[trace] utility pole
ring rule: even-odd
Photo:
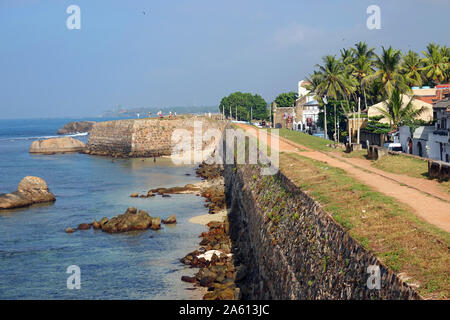
[[[235,112],[236,121],[238,121],[237,108],[237,107],[236,105]]]
[[[250,120],[250,124],[252,124],[252,107],[251,105],[251,109]]]
[[[232,121],[233,120],[232,117],[232,108],[230,105],[230,120]]]
[[[273,116],[273,102],[270,106],[270,113],[269,115],[270,127],[273,128],[273,118],[272,120]]]
[[[358,111],[357,128],[357,144],[360,144],[360,107],[361,99],[359,96],[358,103]]]
[[[328,102],[326,97],[325,97],[322,99],[324,103],[324,138],[327,139],[328,139],[327,132],[327,123],[326,112],[326,108],[327,102]]]
[[[336,112],[336,103],[334,103],[334,143],[336,148],[337,132],[337,120],[336,115],[337,117]]]

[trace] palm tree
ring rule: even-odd
[[[344,48],[340,50],[341,57],[341,61],[344,63],[351,63],[353,60],[354,59],[353,52],[351,49],[346,49]]]
[[[423,77],[421,72],[422,70],[422,62],[419,56],[416,52],[410,50],[407,54],[403,56],[403,60],[400,69],[401,73],[403,74],[407,84],[413,86],[417,86],[421,87],[423,83]]]
[[[382,52],[381,56],[376,56],[375,66],[379,69],[368,79],[372,80],[378,80],[382,83],[384,90],[384,94],[388,99],[395,89],[400,89],[401,92],[411,92],[411,90],[407,84],[405,78],[400,72],[400,63],[402,58],[401,51],[393,49],[391,46],[387,50],[382,46]]]
[[[340,60],[344,65],[348,73],[351,73],[352,64],[355,58],[354,59],[353,50],[351,49],[346,49],[344,48],[340,50],[340,54],[341,54]]]
[[[352,65],[352,74],[358,82],[359,86],[359,96],[363,95],[365,103],[366,109],[367,109],[366,87],[368,83],[368,78],[374,71],[373,65],[373,61],[369,57],[365,56],[360,56]]]
[[[323,65],[316,65],[321,75],[321,80],[318,86],[318,90],[322,93],[322,96],[333,98],[336,100],[338,100],[340,96],[348,96],[348,92],[352,93],[355,89],[351,80],[346,73],[345,66],[338,60],[333,56],[329,55],[324,57],[323,58]]]
[[[449,63],[447,54],[448,48],[442,48],[438,45],[432,43],[427,46],[427,51],[422,52],[425,56],[422,60],[424,65],[423,69],[428,80],[432,81],[436,84],[442,83],[446,78],[446,74],[449,67]]]
[[[335,58],[335,56],[328,55],[328,56],[323,57],[323,65],[317,65],[318,70],[320,74],[318,87],[317,88],[321,96],[332,98],[338,101],[341,97],[345,97],[348,99],[349,95],[355,91],[354,83],[347,73],[344,64]],[[326,122],[325,125],[325,135],[327,138],[326,131]],[[326,116],[326,109],[325,114]]]
[[[377,108],[380,112],[385,118],[389,120],[392,129],[397,129],[398,127],[411,121],[416,117],[421,115],[425,110],[424,106],[416,110],[413,104],[414,98],[413,96],[406,105],[403,105],[403,95],[396,87],[387,101],[386,109],[382,108]]]
[[[362,57],[366,57],[369,59],[371,59],[375,57],[376,56],[375,51],[374,53],[375,48],[368,48],[368,46],[366,42],[360,42],[356,44],[355,43],[355,48],[350,49],[352,50],[356,60]]]
[[[442,55],[443,55],[447,65],[445,73],[445,78],[444,82],[446,83],[450,82],[450,47],[446,46],[442,46],[441,53],[442,51]]]

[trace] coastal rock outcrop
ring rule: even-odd
[[[79,121],[75,121],[66,124],[60,129],[57,132],[58,135],[70,134],[83,133],[90,132],[92,128],[95,123],[94,121],[83,121],[77,122]]]
[[[104,217],[99,221],[95,220],[91,223],[82,223],[75,229],[80,230],[89,230],[92,226],[94,230],[101,230],[108,233],[117,233],[131,231],[147,230],[148,229],[157,230],[161,229],[161,219],[158,217],[154,218],[149,215],[145,210],[139,210],[135,207],[129,207],[124,214],[117,215],[110,219]],[[175,219],[174,215],[169,218]],[[74,230],[71,228],[67,228],[69,229]]]
[[[153,230],[157,230],[161,229],[161,219],[158,217],[154,218],[153,217],[152,222],[150,228]]]
[[[75,139],[71,137],[65,137],[61,138],[54,138],[42,140],[38,140],[33,142],[29,150],[30,153],[46,154],[50,154],[72,152],[80,152],[85,149],[85,145],[82,141]]]
[[[100,221],[102,231],[110,233],[124,232],[128,231],[143,230],[153,227],[153,223],[154,219],[144,210],[137,211],[136,207],[132,207],[127,209],[125,213],[114,217],[109,220],[103,224]],[[155,227],[157,222],[155,221]]]
[[[91,225],[86,223],[83,223],[79,225],[77,229],[80,230],[89,230],[91,227]]]
[[[55,201],[54,195],[50,192],[46,183],[44,180],[38,177],[28,176],[22,179],[18,186],[17,191],[11,193],[5,194],[0,194],[0,209],[9,209],[28,206],[35,203],[51,202]]]
[[[209,213],[212,214],[218,213],[224,210],[226,206],[225,196],[224,181],[223,176],[222,178],[223,167],[218,165],[210,165],[202,162],[196,172],[198,177],[202,177],[203,181],[195,184],[188,184],[183,187],[174,187],[164,188],[166,187],[155,188],[148,191],[147,195],[142,195],[139,197],[152,197],[156,195],[160,195],[164,197],[168,197],[172,194],[197,194],[203,196],[206,200],[205,207],[209,207]],[[137,197],[138,193],[133,193],[130,197]]]
[[[165,224],[175,224],[177,222],[176,219],[176,215],[173,214],[171,215],[166,219],[162,221]]]

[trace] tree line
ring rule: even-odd
[[[382,47],[379,54],[365,42],[358,42],[354,47],[341,49],[339,55],[327,55],[322,58],[322,63],[315,66],[315,70],[305,79],[307,83],[306,87],[319,103],[322,109],[330,105],[333,109],[337,118],[342,114],[347,118],[356,113],[359,101],[363,109],[382,101],[387,101],[387,108],[379,112],[390,121],[392,128],[409,122],[424,110],[415,110],[411,102],[402,106],[402,95],[407,94],[412,96],[411,87],[433,86],[450,81],[450,47],[431,43],[420,54],[411,50],[405,53],[391,47]],[[267,120],[270,116],[269,105],[259,94],[236,92],[222,99],[219,107],[219,111],[229,117],[240,120],[261,119]],[[277,96],[275,101],[279,107],[286,107],[293,106],[298,97],[296,92],[286,92]],[[324,129],[334,135],[334,126],[327,124]],[[330,111],[321,113],[321,117],[327,123],[326,118]]]
[[[308,83],[306,87],[320,104],[323,108],[327,106],[324,102],[330,99],[337,101],[344,114],[348,116],[352,115],[356,112],[358,104],[361,100],[365,108],[382,101],[387,101],[387,108],[379,110],[391,123],[393,127],[412,121],[414,117],[423,112],[423,109],[414,109],[411,102],[404,106],[402,104],[402,94],[412,95],[411,86],[419,87],[424,85],[433,86],[450,81],[450,48],[432,43],[427,46],[426,50],[422,52],[422,56],[410,49],[405,55],[400,50],[382,47],[379,55],[375,53],[375,48],[369,48],[366,42],[359,42],[353,47],[341,50],[338,58],[335,54],[322,57],[322,64],[317,64],[312,74],[306,79]]]

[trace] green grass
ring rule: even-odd
[[[393,173],[398,174],[402,174],[417,178],[427,178],[428,172],[428,166],[427,162],[428,161],[401,155],[386,155],[378,160],[373,162],[372,166],[376,168],[384,171]]]
[[[396,174],[401,174],[416,178],[428,179],[428,165],[427,160],[423,160],[407,156],[401,155],[387,155],[374,162],[373,161],[372,166],[378,169],[388,172]],[[440,188],[445,192],[450,193],[450,181],[439,183]]]
[[[367,151],[368,150],[365,149],[361,150],[357,150],[353,151],[350,153],[346,153],[345,150],[339,150],[344,158],[357,158],[366,159]]]
[[[316,150],[325,151],[329,151],[332,149],[326,145],[332,143],[332,141],[300,132],[292,130],[284,129],[279,129],[279,136],[280,136],[291,141],[312,149]]]
[[[428,167],[427,160],[423,160],[403,155],[387,155],[372,163],[372,166],[376,168],[390,173],[407,175],[415,178],[428,179]],[[366,159],[367,150],[362,150],[354,151],[350,153],[346,153],[342,150],[336,150],[326,146],[332,142],[332,141],[309,135],[304,133],[286,129],[279,129],[279,135],[282,137],[291,141],[315,150],[338,152],[342,153],[344,158],[355,158]],[[442,182],[439,185],[442,190],[450,194],[450,181]]]
[[[410,207],[398,202],[393,198],[384,195],[357,181],[343,170],[338,168],[330,167],[323,163],[297,154],[283,152],[280,156],[280,167],[284,174],[321,204],[323,208],[357,240],[367,249],[371,250],[393,271],[405,273],[412,283],[419,285],[418,291],[426,298],[450,298],[450,256],[447,251],[450,243],[450,234],[422,220],[415,215]]]

